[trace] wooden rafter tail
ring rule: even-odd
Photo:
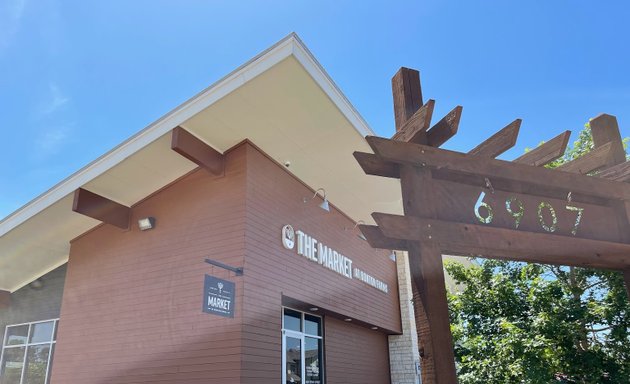
[[[126,206],[102,196],[84,189],[80,188],[75,191],[72,210],[76,212],[92,218],[125,230],[129,229],[131,213],[131,209]]]
[[[0,291],[0,309],[8,308],[10,306],[11,296],[9,291],[1,290]]]
[[[471,155],[495,158],[506,151],[513,147],[516,143],[522,121],[521,119],[516,119],[505,127],[480,144],[469,152],[467,152]]]
[[[480,255],[484,257],[558,265],[624,270],[630,268],[630,244],[588,239],[545,233],[537,233],[511,229],[491,227],[480,225],[450,222],[424,218],[376,213],[372,215],[385,236],[411,241],[437,241],[444,252],[459,255]]]
[[[430,126],[435,103],[435,100],[430,99],[415,112],[391,138],[394,140],[419,143],[426,143],[426,131]]]
[[[224,175],[225,160],[223,155],[207,144],[187,131],[183,128],[178,126],[172,132],[171,149],[191,161],[205,169],[214,176],[220,176]]]
[[[392,90],[394,107],[396,131],[400,130],[408,119],[409,120],[419,108],[423,105],[419,71],[409,68],[401,67],[392,79]]]
[[[384,161],[374,154],[361,152],[353,152],[353,155],[365,173],[371,175],[394,178],[400,178],[400,173],[399,166],[394,163]]]
[[[374,248],[380,249],[397,250],[407,250],[408,246],[406,241],[397,239],[392,239],[384,236],[380,229],[376,226],[370,225],[359,225],[359,229],[366,238],[369,244]]]
[[[427,132],[427,145],[434,147],[439,147],[451,138],[457,133],[463,109],[463,106],[457,106],[431,128]]]
[[[594,175],[603,178],[614,181],[630,183],[630,162],[626,162],[603,169]]]
[[[609,142],[601,146],[593,148],[591,151],[585,154],[580,157],[559,166],[555,169],[567,172],[583,174],[587,174],[612,164],[615,164],[615,154],[614,147],[615,143]]]
[[[541,167],[550,163],[564,155],[572,132],[567,130],[550,140],[542,144],[512,161],[515,163],[524,164]]]
[[[416,166],[427,166],[442,174],[451,174],[456,182],[468,183],[470,175],[477,179],[487,178],[502,182],[506,191],[515,191],[534,188],[533,194],[544,196],[555,191],[560,192],[570,190],[580,195],[608,200],[614,199],[623,200],[630,199],[630,185],[610,181],[605,179],[589,177],[585,175],[571,174],[550,169],[528,166],[491,158],[473,157],[458,152],[416,144],[399,142],[372,136],[367,136],[366,140],[376,154],[385,161]],[[546,194],[536,193],[537,189]],[[462,176],[460,181],[458,175]]]
[[[590,124],[594,147],[597,148],[611,142],[612,152],[610,162],[607,166],[611,166],[625,162],[626,158],[626,155],[616,117],[608,114],[601,114],[590,121]]]

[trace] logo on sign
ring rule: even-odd
[[[283,246],[287,249],[293,249],[295,245],[295,232],[292,226],[290,225],[285,225],[282,229],[282,240]]]

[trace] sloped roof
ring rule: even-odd
[[[71,240],[101,223],[72,211],[73,191],[82,187],[125,205],[130,206],[194,169],[196,165],[170,149],[170,130],[180,125],[221,153],[247,138],[280,163],[291,162],[290,171],[312,188],[325,188],[330,201],[353,219],[370,222],[370,212],[401,213],[400,187],[397,180],[366,176],[352,156],[353,151],[371,151],[363,137],[373,132],[295,34],[291,34],[242,66],[24,206],[0,222],[0,290],[14,291],[61,265],[67,261]]]

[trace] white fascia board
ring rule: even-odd
[[[288,57],[293,55],[307,71],[363,137],[374,133],[367,124],[304,45],[295,33],[291,34],[185,102],[125,141],[31,201],[5,218],[0,223],[0,236],[4,235],[48,207],[109,170],[133,154],[211,105],[247,82]]]

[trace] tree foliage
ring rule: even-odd
[[[447,272],[461,285],[461,291],[448,294],[459,381],[463,384],[559,383],[630,383],[630,306],[621,274],[610,271],[477,259],[471,268],[458,263],[446,263]],[[563,157],[551,166],[556,166],[588,152],[593,146],[588,124],[580,133],[579,138]]]

